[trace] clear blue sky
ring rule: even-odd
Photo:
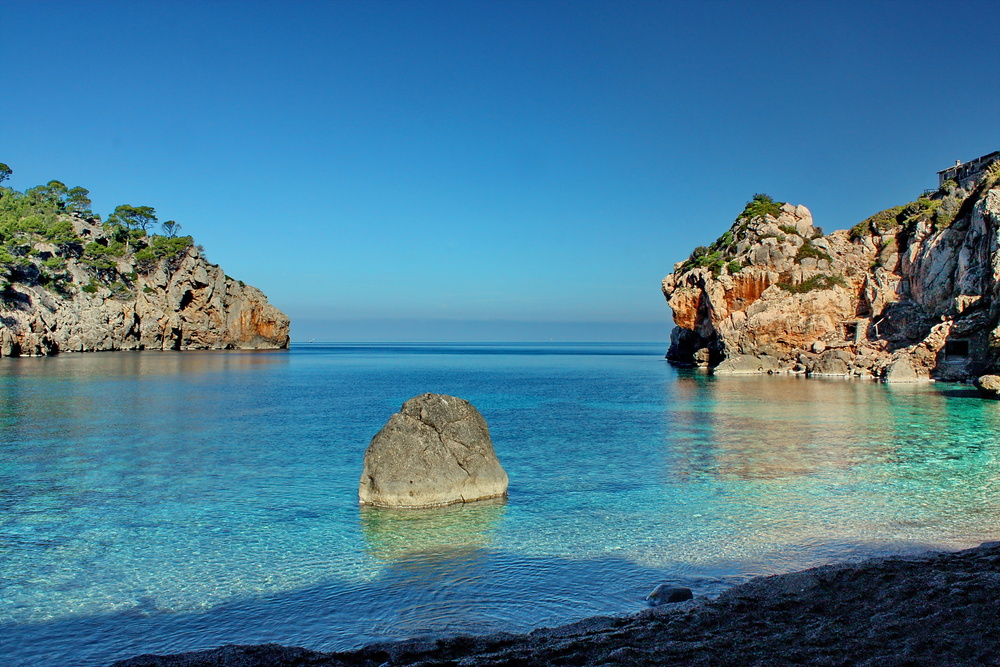
[[[154,206],[161,220],[176,219],[229,274],[261,288],[293,319],[293,339],[356,340],[667,340],[672,324],[658,285],[674,263],[722,233],[756,191],[809,207],[825,230],[844,228],[883,208],[905,202],[936,183],[936,170],[1000,148],[1000,3],[994,2],[427,2],[48,2],[6,0],[0,4],[0,160],[15,169],[10,185],[21,190],[54,178],[90,189],[96,210],[105,216],[119,203]]]

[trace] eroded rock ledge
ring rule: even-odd
[[[1000,353],[1000,162],[995,162],[975,180],[962,182],[967,190],[952,181],[909,204],[878,213],[849,230],[823,235],[806,207],[755,199],[725,234],[708,248],[700,248],[663,280],[662,288],[676,323],[667,357],[674,365],[707,367],[721,373],[777,372],[881,378],[890,381],[914,381],[922,379],[965,380],[998,370]]]
[[[994,541],[963,552],[878,559],[855,564],[833,565],[790,574],[755,579],[723,593],[718,599],[656,608],[626,618],[595,618],[559,628],[537,630],[527,635],[502,634],[382,644],[342,653],[325,653],[276,645],[236,646],[170,656],[142,656],[116,663],[111,667],[235,667],[459,665],[470,667],[513,665],[846,665],[994,665],[1000,655],[1000,614],[996,601],[1000,595],[1000,543]]]

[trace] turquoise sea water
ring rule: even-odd
[[[771,377],[714,377],[676,371],[664,363],[660,345],[297,345],[285,353],[104,353],[0,362],[0,664],[102,665],[130,655],[204,649],[227,643],[275,642],[333,651],[385,639],[530,628],[640,610],[643,596],[659,583],[672,581],[709,596],[750,577],[880,553],[969,546],[1000,537],[1000,403],[981,401],[970,387],[951,385],[887,386],[869,382]],[[358,508],[357,485],[366,444],[403,401],[426,390],[467,397],[484,414],[510,481],[508,501],[405,512]]]

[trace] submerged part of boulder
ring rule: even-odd
[[[387,423],[373,438],[366,452],[359,487],[359,500],[363,504],[385,507],[430,507],[506,496],[509,478],[496,457],[486,421],[474,406],[464,399],[438,394],[426,393],[406,401],[399,412],[391,416]]]

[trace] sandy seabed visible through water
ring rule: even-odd
[[[372,645],[353,652],[323,653],[275,645],[235,646],[171,656],[143,656],[115,663],[112,667],[214,667],[456,665],[470,666],[531,665],[881,665],[1000,665],[1000,542],[990,542],[969,550],[916,557],[889,557],[852,564],[831,565],[788,574],[757,578],[727,591],[717,598],[662,606],[625,618],[596,617],[558,628],[537,630],[525,635],[500,634]]]

